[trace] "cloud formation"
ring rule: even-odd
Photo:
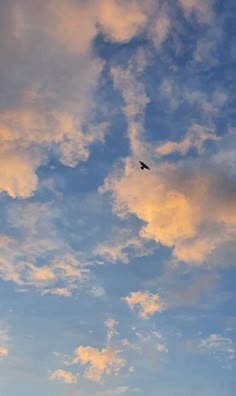
[[[173,254],[177,259],[190,263],[202,263],[218,248],[224,243],[232,241],[235,237],[236,208],[234,199],[236,188],[234,173],[223,163],[216,162],[213,155],[211,160],[205,159],[180,161],[175,163],[161,162],[142,178],[142,183],[140,183],[140,175],[137,169],[137,165],[129,159],[126,160],[123,172],[115,172],[107,178],[101,191],[110,191],[112,195],[114,212],[123,217],[133,213],[144,223],[140,230],[140,235],[144,238],[151,239],[173,249]],[[145,191],[145,199],[142,192]]]
[[[193,124],[187,132],[183,140],[179,142],[168,141],[162,144],[158,145],[156,151],[159,156],[166,156],[175,152],[179,152],[180,154],[185,155],[191,148],[195,148],[200,155],[203,150],[204,144],[207,140],[218,141],[222,139],[213,132],[209,131],[197,124]]]
[[[4,357],[8,356],[8,349],[5,347],[0,346],[0,357]]]
[[[231,338],[224,337],[220,334],[211,334],[208,338],[202,339],[200,340],[199,345],[200,350],[201,350],[213,355],[218,360],[223,363],[227,363],[229,366],[235,356],[235,347],[234,343]]]
[[[20,288],[28,288],[35,287],[43,294],[51,293],[62,296],[70,296],[73,290],[83,283],[87,281],[90,275],[86,262],[78,258],[78,253],[71,248],[58,233],[54,223],[55,219],[60,215],[60,210],[45,203],[42,204],[37,202],[31,203],[22,202],[18,203],[13,202],[6,211],[6,222],[8,230],[15,231],[12,233],[0,234],[0,241],[1,253],[0,264],[0,275],[2,279],[13,282]]]
[[[120,351],[114,347],[109,345],[104,348],[100,350],[96,348],[89,346],[81,346],[77,348],[74,352],[74,356],[71,361],[71,365],[72,364],[80,363],[82,365],[88,365],[84,372],[84,377],[92,381],[99,382],[104,375],[109,375],[118,373],[122,367],[126,365],[126,361],[118,356]]]
[[[180,5],[184,13],[187,18],[192,17],[192,15],[195,15],[199,23],[208,24],[212,21],[212,4],[211,0],[179,0]]]
[[[137,310],[139,316],[143,319],[147,319],[151,316],[155,314],[157,312],[161,312],[165,307],[164,303],[160,301],[160,297],[156,294],[153,294],[147,291],[143,292],[137,291],[139,292],[132,292],[127,296],[122,298],[129,306],[131,310]]]
[[[77,379],[76,375],[75,375],[69,371],[66,371],[62,369],[57,369],[57,370],[51,373],[49,377],[50,380],[54,380],[58,379],[63,381],[64,383],[69,384],[73,384],[77,383]]]

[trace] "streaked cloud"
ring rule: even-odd
[[[204,351],[212,355],[218,360],[222,363],[226,363],[230,365],[235,356],[235,347],[234,343],[231,338],[225,337],[220,334],[212,334],[208,337],[200,340],[199,345],[200,350]]]
[[[139,156],[143,154],[145,142],[144,138],[143,119],[146,106],[150,101],[145,91],[145,87],[136,77],[138,68],[136,64],[131,61],[127,69],[123,69],[119,67],[113,68],[111,70],[111,74],[113,78],[114,86],[117,89],[121,92],[124,103],[124,113],[126,117],[127,121],[127,133],[129,137],[130,147],[131,151],[134,155]]]
[[[157,294],[153,294],[147,291],[143,292],[139,291],[137,292],[131,292],[128,296],[124,297],[123,298],[124,302],[125,300],[129,306],[131,310],[137,310],[139,316],[143,319],[147,319],[151,316],[155,314],[157,312],[161,312],[165,307],[164,303],[160,300],[160,298]]]

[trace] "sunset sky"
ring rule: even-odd
[[[0,0],[0,216],[0,396],[231,396],[235,395],[236,307],[236,94],[236,2],[230,0]],[[151,170],[140,170],[139,160],[146,162]]]

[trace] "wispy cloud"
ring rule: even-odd
[[[208,338],[202,339],[200,340],[199,345],[200,350],[204,351],[212,355],[218,360],[222,363],[226,364],[229,368],[231,363],[235,356],[235,346],[233,341],[229,338],[225,337],[220,334],[211,334]]]
[[[214,133],[194,123],[191,128],[188,130],[186,135],[182,141],[178,142],[168,141],[161,144],[157,147],[156,151],[159,156],[166,156],[175,152],[179,152],[180,154],[185,155],[191,148],[195,148],[200,154],[203,151],[204,143],[209,140],[214,141],[219,141],[221,138]]]

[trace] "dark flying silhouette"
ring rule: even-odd
[[[142,171],[144,169],[150,170],[150,167],[149,169],[148,164],[147,166],[144,162],[140,161],[139,162],[141,165],[140,169],[141,167]]]

